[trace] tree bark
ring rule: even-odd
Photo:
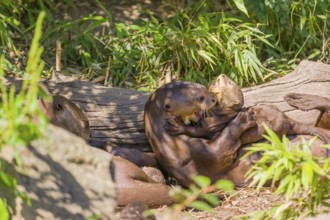
[[[52,94],[58,93],[65,96],[73,101],[83,109],[89,119],[92,131],[91,145],[103,147],[107,144],[117,147],[130,147],[142,150],[146,150],[151,149],[149,145],[144,132],[143,112],[145,103],[150,94],[127,89],[115,88],[109,88],[94,84],[90,82],[82,81],[61,82],[48,81],[43,82]],[[280,78],[264,84],[243,89],[245,101],[245,107],[249,107],[257,104],[271,104],[275,105],[282,111],[294,119],[303,123],[314,124],[318,114],[318,111],[303,112],[295,109],[289,105],[283,100],[283,96],[292,92],[313,94],[328,97],[330,98],[330,65],[324,64],[319,62],[303,61],[299,65],[294,71]]]

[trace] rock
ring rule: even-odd
[[[31,207],[24,203],[17,202],[16,213],[12,219],[86,219],[93,216],[100,216],[100,219],[115,219],[114,214],[116,206],[115,193],[115,186],[111,176],[111,155],[101,150],[91,147],[86,144],[84,140],[60,128],[49,125],[49,130],[45,132],[48,139],[44,139],[33,142],[31,146],[27,147],[19,147],[18,152],[23,162],[23,167],[16,166],[15,168],[18,173],[19,185],[19,189],[27,194],[32,202]],[[13,153],[11,148],[6,147],[2,153],[8,160]]]

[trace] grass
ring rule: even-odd
[[[0,157],[4,146],[12,147],[25,146],[29,145],[32,141],[40,137],[42,131],[47,127],[47,121],[44,116],[40,111],[38,105],[38,97],[44,97],[45,95],[39,88],[39,82],[41,73],[44,67],[44,63],[41,59],[41,55],[43,50],[39,43],[41,37],[42,31],[41,32],[43,18],[45,17],[45,13],[43,11],[38,18],[36,25],[35,32],[29,52],[27,64],[25,71],[24,78],[25,79],[19,92],[18,93],[13,85],[8,89],[3,81],[4,72],[3,67],[4,56],[0,56],[0,101]],[[6,172],[6,167],[3,162],[3,160],[0,160],[0,187],[2,190],[0,193],[0,219],[10,219],[11,214],[13,214],[14,207],[9,207],[8,202],[14,198],[19,197],[28,204],[32,203],[26,195],[19,191],[16,177]],[[21,165],[20,155],[16,153],[15,157],[17,165]]]
[[[192,5],[182,10],[174,11],[175,16],[169,17],[163,17],[146,14],[140,19],[129,25],[124,23],[113,23],[111,14],[100,1],[96,1],[97,10],[103,10],[104,17],[94,13],[75,19],[58,16],[58,10],[65,8],[74,8],[77,3],[73,0],[68,3],[61,1],[57,3],[51,0],[38,1],[27,4],[18,4],[13,0],[0,3],[0,35],[2,40],[0,48],[7,61],[5,72],[21,75],[24,69],[24,61],[26,57],[20,52],[26,50],[28,39],[32,38],[31,31],[35,24],[35,18],[38,11],[45,10],[47,15],[45,20],[42,44],[47,48],[43,56],[47,63],[44,75],[49,77],[54,65],[54,50],[56,41],[60,40],[62,44],[62,60],[63,66],[70,66],[82,73],[84,78],[91,79],[101,75],[105,75],[105,70],[109,65],[110,75],[109,79],[112,85],[123,87],[129,86],[146,91],[152,90],[172,78],[198,82],[206,85],[221,72],[228,75],[243,86],[261,83],[288,72],[296,66],[301,59],[318,60],[329,63],[330,52],[329,39],[329,10],[330,6],[328,1],[311,1],[285,0],[277,1],[261,0],[229,1],[224,5],[218,2],[202,0],[188,2]],[[17,65],[14,60],[22,60],[22,66]]]

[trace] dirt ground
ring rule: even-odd
[[[184,211],[178,219],[199,219],[204,220],[227,219],[235,219],[251,213],[255,211],[267,210],[284,200],[278,196],[272,195],[270,188],[265,188],[259,191],[253,188],[238,188],[233,195],[227,197],[222,200],[220,200],[221,204],[220,206],[214,208],[213,212],[204,212],[193,210]],[[162,219],[165,208],[164,207],[157,210],[157,218]]]

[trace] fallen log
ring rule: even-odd
[[[144,132],[143,113],[144,105],[150,94],[127,89],[115,88],[109,88],[94,84],[90,82],[82,81],[58,82],[50,81],[43,82],[52,94],[58,93],[72,100],[83,109],[89,120],[92,131],[91,144],[102,148],[107,144],[116,147],[126,147],[135,148],[141,150],[149,150],[150,148]],[[243,89],[245,101],[245,107],[249,107],[257,104],[271,104],[275,105],[282,111],[294,119],[303,123],[314,124],[318,115],[318,111],[303,112],[295,109],[289,105],[283,100],[283,96],[290,92],[314,94],[330,98],[330,65],[318,62],[302,61],[294,71],[280,78],[264,84]]]

